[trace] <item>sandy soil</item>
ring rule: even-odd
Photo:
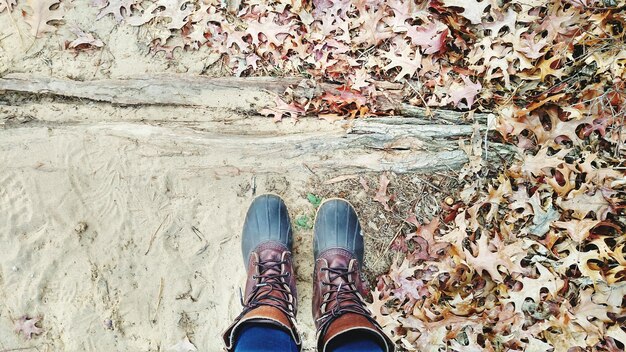
[[[245,277],[239,245],[242,222],[247,206],[256,193],[274,192],[284,196],[294,217],[314,212],[313,206],[304,198],[312,173],[303,166],[295,168],[293,162],[268,153],[266,158],[245,156],[246,141],[241,142],[240,151],[220,146],[228,137],[228,127],[216,134],[214,125],[196,127],[114,121],[43,121],[7,126],[0,133],[0,241],[2,255],[0,265],[0,351],[13,348],[35,347],[39,350],[91,351],[114,350],[141,351],[165,351],[187,336],[200,351],[221,350],[220,334],[240,309],[238,290]],[[312,263],[310,230],[296,228],[299,294],[302,302],[299,313],[302,333],[307,348],[311,348],[314,334],[310,310]],[[256,136],[265,135],[270,141],[282,134],[311,129],[316,122],[293,125],[261,124],[256,120],[249,125]],[[42,318],[43,335],[28,340],[14,332],[15,321],[24,315]],[[249,145],[250,149],[264,145]]]
[[[66,10],[63,23],[57,26],[57,31],[35,40],[30,34],[30,28],[21,16],[21,10],[29,12],[24,1],[18,1],[17,6],[10,15],[7,11],[0,13],[0,74],[22,72],[40,75],[86,80],[104,78],[121,78],[144,73],[178,73],[220,75],[228,74],[219,64],[213,65],[220,58],[204,48],[191,52],[184,52],[180,49],[176,50],[174,59],[166,60],[164,52],[152,54],[149,48],[150,38],[154,38],[156,29],[149,26],[135,27],[122,23],[118,24],[112,16],[105,16],[99,20],[95,20],[99,11],[91,5],[92,1],[75,1]],[[77,53],[71,50],[64,50],[65,43],[73,41],[77,37],[71,32],[74,27],[93,34],[105,43],[101,49]]]

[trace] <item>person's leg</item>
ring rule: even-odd
[[[290,352],[297,352],[298,348],[294,340],[288,332],[273,325],[260,323],[250,323],[243,326],[236,340],[234,350],[236,352],[273,352],[277,351]]]
[[[295,316],[297,308],[296,284],[292,261],[292,230],[287,209],[281,198],[274,195],[263,195],[256,198],[249,207],[242,231],[242,251],[248,277],[246,282],[245,295],[242,299],[243,310],[223,335],[227,351],[266,351],[265,346],[269,343],[285,343],[290,346],[292,340],[299,350],[301,342],[295,327]],[[271,347],[271,351],[283,350]]]
[[[364,255],[364,242],[357,214],[352,206],[347,201],[340,199],[332,199],[324,202],[319,208],[316,216],[314,230],[314,256],[315,260],[314,275],[313,311],[318,335],[317,346],[318,352],[389,352],[394,351],[394,344],[385,334],[368,309],[362,297],[366,294],[365,286],[361,279],[361,271]]]

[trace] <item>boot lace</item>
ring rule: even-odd
[[[250,294],[246,304],[244,303],[242,294],[240,288],[240,298],[242,306],[244,306],[244,310],[241,315],[244,315],[251,310],[260,306],[266,305],[278,309],[287,316],[294,317],[294,307],[291,299],[292,295],[288,283],[285,279],[290,276],[290,272],[282,273],[281,268],[283,264],[287,264],[287,260],[260,260],[257,264],[259,274],[252,277],[259,280]]]
[[[332,308],[325,311],[323,315],[317,320],[321,322],[321,327],[325,326],[341,315],[349,312],[365,316],[369,319],[370,313],[358,292],[353,281],[351,279],[353,275],[357,274],[357,269],[350,270],[344,267],[327,267],[320,270],[329,272],[328,281],[322,281],[323,286],[328,286],[330,293],[326,299],[322,302],[322,306],[327,307],[332,306]],[[332,283],[339,278],[342,280],[337,283]]]

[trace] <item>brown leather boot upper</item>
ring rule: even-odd
[[[319,254],[315,264],[314,277],[313,313],[317,330],[317,349],[321,352],[326,351],[329,344],[332,340],[342,334],[357,331],[374,337],[388,351],[394,351],[393,342],[383,333],[381,327],[372,317],[363,300],[366,290],[360,274],[360,263],[350,251],[340,248],[331,248]]]
[[[302,343],[295,327],[295,314],[297,307],[296,282],[292,264],[292,255],[283,244],[276,242],[266,242],[261,244],[250,253],[247,270],[248,276],[246,283],[245,293],[242,299],[243,311],[226,331],[223,336],[227,350],[231,351],[234,346],[234,341],[240,328],[244,323],[257,322],[269,323],[280,327],[290,332],[299,348]]]

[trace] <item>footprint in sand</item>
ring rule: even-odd
[[[2,228],[2,233],[9,234],[13,234],[26,231],[32,221],[33,213],[33,204],[27,193],[23,183],[16,174],[12,173],[0,174],[0,225]]]
[[[68,177],[71,185],[71,190],[78,198],[86,212],[85,216],[96,223],[105,224],[110,231],[119,231],[123,229],[124,223],[128,218],[128,214],[122,210],[126,208],[130,191],[127,183],[123,179],[128,176],[129,169],[128,160],[106,149],[111,148],[94,141],[87,141],[70,152],[66,160]]]

